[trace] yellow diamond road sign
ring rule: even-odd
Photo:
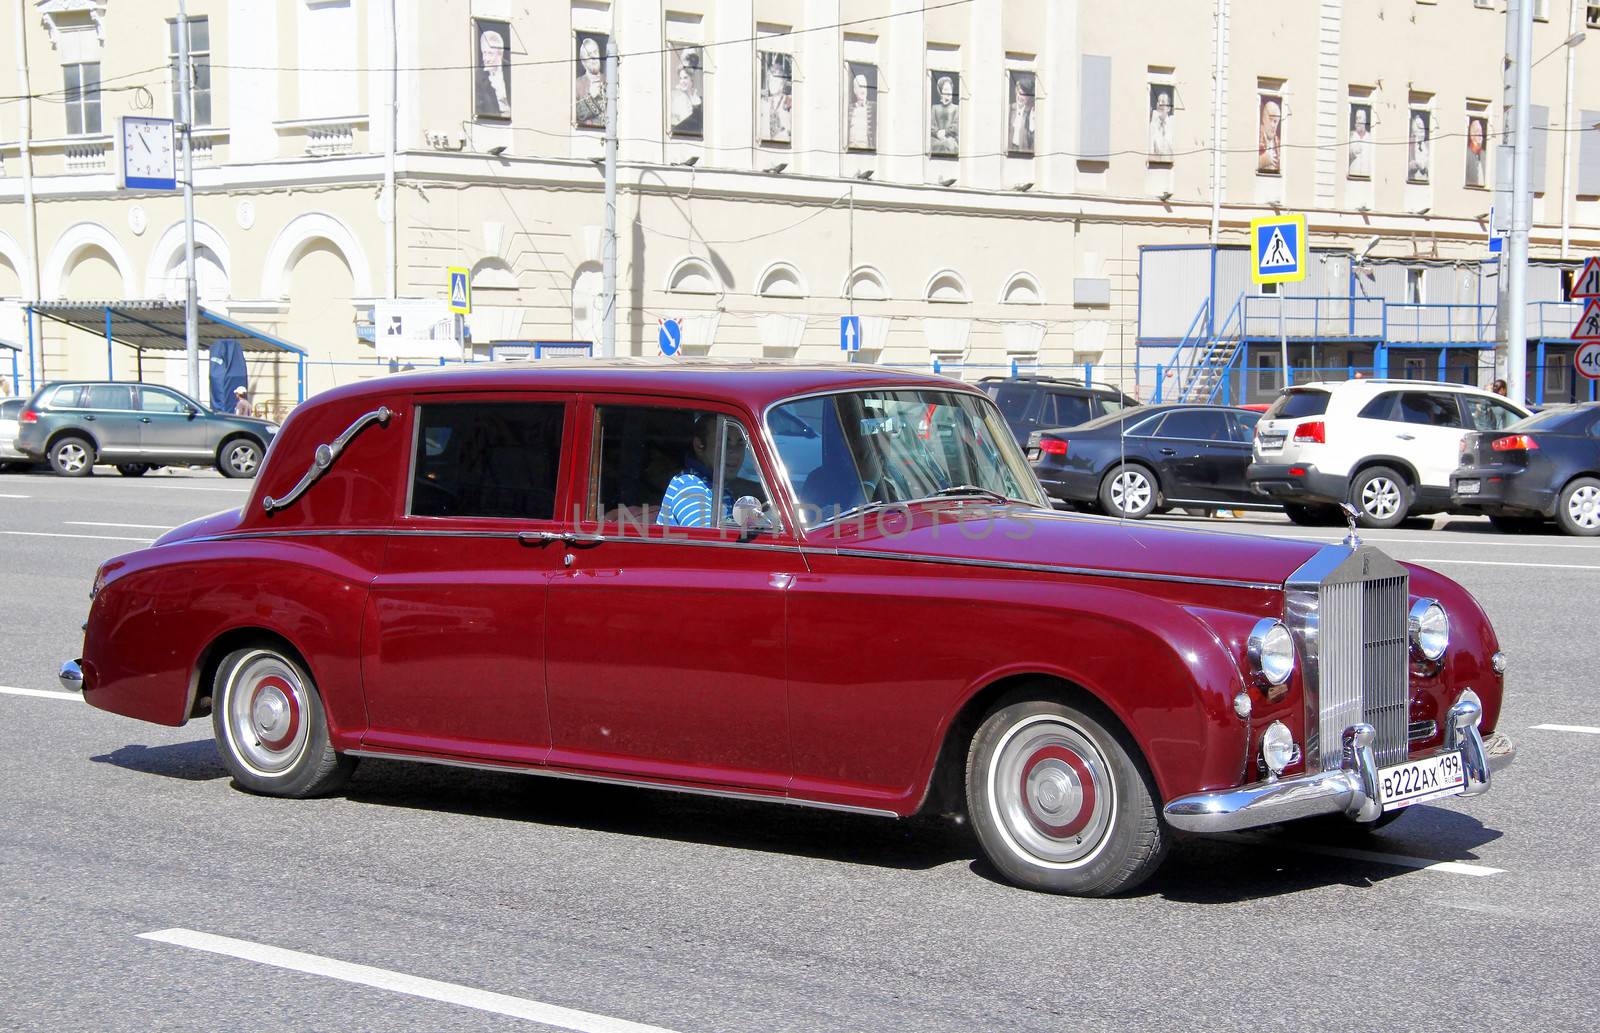
[[[1252,279],[1255,284],[1294,282],[1304,281],[1307,274],[1307,244],[1306,223],[1304,215],[1281,215],[1256,219],[1251,222],[1251,263]]]
[[[449,289],[449,308],[452,313],[463,314],[471,314],[471,300],[470,271],[463,267],[448,267]]]

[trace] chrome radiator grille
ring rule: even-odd
[[[1408,575],[1404,568],[1376,549],[1331,547],[1321,552],[1286,582],[1286,621],[1299,639],[1304,663],[1302,678],[1306,699],[1306,752],[1309,769],[1332,770],[1342,765],[1342,732],[1353,724],[1364,722],[1374,727],[1376,759],[1380,767],[1400,763],[1407,759],[1409,710]]]

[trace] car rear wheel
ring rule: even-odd
[[[60,439],[51,446],[48,456],[51,466],[58,475],[79,477],[91,474],[95,458],[95,451],[92,443],[82,437],[68,436]]]
[[[1145,517],[1160,505],[1159,493],[1153,476],[1148,469],[1137,465],[1124,463],[1113,467],[1102,480],[1099,496],[1102,511],[1109,515],[1138,519]]]
[[[1507,533],[1531,533],[1541,528],[1544,522],[1543,517],[1535,516],[1503,515],[1493,514],[1488,517],[1491,525],[1500,531]]]
[[[1378,466],[1366,469],[1357,475],[1352,484],[1351,502],[1359,512],[1358,521],[1363,528],[1393,528],[1404,520],[1410,508],[1410,483],[1399,473],[1388,467]]]
[[[1129,889],[1149,878],[1163,858],[1170,839],[1159,815],[1153,782],[1129,739],[1095,711],[1037,698],[1001,707],[988,717],[975,735],[968,754],[966,789],[969,813],[986,856],[1009,881],[1027,888],[1063,894],[1101,896]]]
[[[259,467],[262,455],[261,447],[251,439],[236,438],[225,442],[219,451],[218,469],[225,476],[235,478],[253,478]]]
[[[128,477],[141,477],[152,468],[147,464],[119,464],[116,468],[119,474]]]
[[[357,759],[341,755],[332,748],[321,698],[307,671],[296,661],[273,647],[252,647],[231,652],[218,667],[213,683],[213,728],[223,760],[239,786],[253,793],[299,798],[321,795],[340,787],[354,769]]]
[[[1284,511],[1290,521],[1300,526],[1315,527],[1337,526],[1342,523],[1341,514],[1337,507],[1329,505],[1284,503]]]
[[[1600,535],[1600,480],[1585,477],[1574,480],[1562,491],[1557,509],[1557,521],[1567,534],[1583,536]]]

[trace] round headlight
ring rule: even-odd
[[[1247,655],[1253,670],[1268,685],[1276,686],[1284,684],[1293,672],[1295,663],[1295,650],[1292,635],[1282,622],[1269,618],[1265,618],[1257,622],[1250,635],[1247,644]]]
[[[1299,759],[1299,750],[1288,727],[1281,722],[1275,721],[1264,731],[1262,741],[1262,758],[1267,768],[1275,775],[1279,775],[1292,763]]]
[[[1449,644],[1449,621],[1446,612],[1436,600],[1425,598],[1418,600],[1410,609],[1408,621],[1411,644],[1418,654],[1430,661],[1438,661],[1444,656]]]

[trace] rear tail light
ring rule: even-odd
[[[1300,442],[1326,443],[1325,421],[1311,421],[1300,425],[1294,430],[1293,441]]]
[[[1042,454],[1063,456],[1068,454],[1068,443],[1067,439],[1051,438],[1042,438],[1039,446]]]
[[[19,423],[25,423],[30,424],[37,423],[38,419],[38,415],[37,411],[30,409],[24,409],[19,416]]]
[[[1493,440],[1491,444],[1492,451],[1498,452],[1538,450],[1539,446],[1534,438],[1525,434],[1514,434]]]
[[[1301,466],[1292,466],[1289,471],[1290,476],[1298,477],[1302,477],[1306,475],[1307,469]]]

